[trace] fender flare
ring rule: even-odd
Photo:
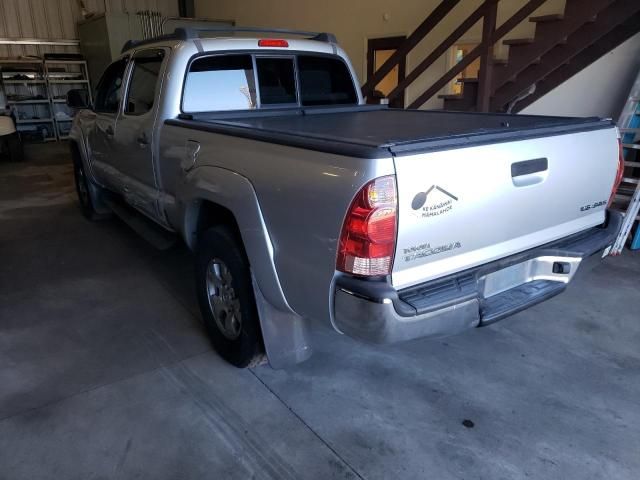
[[[183,222],[180,228],[185,241],[192,250],[195,246],[199,214],[203,202],[210,202],[225,208],[231,212],[235,218],[250,265],[257,282],[266,299],[275,307],[285,312],[294,313],[287,302],[279,280],[274,262],[274,249],[252,184],[247,178],[233,171],[221,167],[203,166],[190,170],[177,190],[178,208],[183,210],[181,215]]]
[[[302,318],[293,311],[287,302],[278,277],[274,261],[274,249],[264,219],[255,190],[249,180],[236,172],[221,167],[201,166],[188,172],[183,183],[177,189],[178,208],[182,210],[183,223],[180,227],[186,243],[191,249],[195,247],[200,208],[203,202],[210,202],[225,208],[233,214],[239,229],[241,238],[250,264],[255,297],[267,356],[273,368],[280,368],[306,360],[312,352],[305,323]]]

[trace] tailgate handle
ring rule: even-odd
[[[513,163],[511,166],[511,175],[513,178],[525,175],[528,175],[545,171],[548,169],[548,158],[539,158]]]

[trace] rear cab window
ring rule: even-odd
[[[358,104],[358,96],[352,75],[345,62],[340,57],[317,54],[237,54],[233,53],[207,56],[194,59],[188,70],[185,80],[182,103],[182,111],[186,113],[262,109],[278,107],[297,107]]]

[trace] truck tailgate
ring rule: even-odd
[[[616,173],[618,158],[617,132],[614,127],[604,129],[410,155],[395,156],[399,203],[398,238],[392,276],[393,285],[399,289],[463,270],[541,245],[603,223],[607,204]]]

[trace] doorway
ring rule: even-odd
[[[449,93],[458,95],[462,94],[462,85],[461,80],[468,78],[477,78],[479,74],[480,64],[480,58],[478,57],[456,76],[449,84]],[[461,43],[453,46],[449,51],[449,56],[447,64],[447,71],[452,68],[461,61],[467,54],[478,46],[478,43]]]
[[[401,36],[389,37],[369,39],[367,49],[367,78],[371,78],[375,71],[381,67],[402,44],[407,37]],[[373,93],[367,97],[367,103],[374,104],[378,104],[382,98],[386,98],[389,93],[405,78],[406,64],[406,58],[403,58],[374,88]],[[389,106],[393,108],[404,108],[404,94],[397,97],[390,102]]]

